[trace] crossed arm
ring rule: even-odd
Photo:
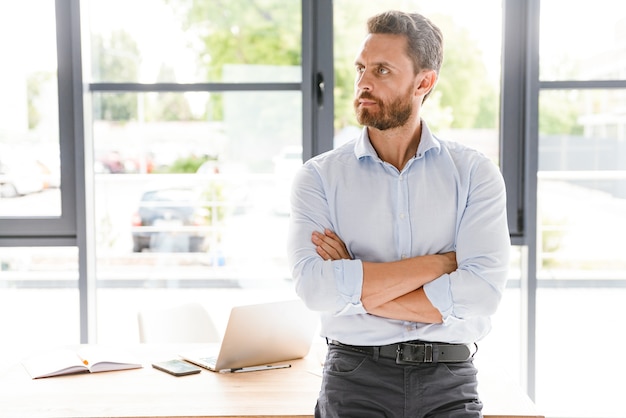
[[[425,294],[423,285],[439,277],[443,274],[457,270],[456,255],[453,251],[445,254],[425,255],[392,262],[378,263],[363,261],[363,282],[361,296],[361,301],[365,309],[371,314],[392,319],[396,319],[427,323],[442,323],[442,317],[438,309],[434,307]],[[312,241],[316,246],[317,253],[325,260],[351,259],[351,257],[344,243],[334,232],[327,229],[322,233],[315,231],[312,235]]]

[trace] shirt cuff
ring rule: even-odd
[[[367,313],[364,308],[360,300],[363,280],[363,273],[362,262],[359,260],[347,260],[337,260],[333,262],[333,269],[338,292],[341,298],[342,307],[336,312],[335,316],[362,314]]]
[[[445,324],[446,318],[453,314],[453,302],[451,293],[450,278],[450,274],[445,274],[423,286],[426,295],[435,308],[439,309]]]

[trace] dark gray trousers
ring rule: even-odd
[[[479,399],[477,391],[476,369],[471,361],[456,363],[424,363],[412,365],[397,365],[394,359],[378,358],[329,344],[324,370],[322,386],[315,410],[315,416],[319,418],[351,418],[384,417],[397,418],[402,417],[457,418],[482,417],[482,403]]]

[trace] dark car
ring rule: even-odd
[[[180,188],[170,188],[143,192],[137,212],[133,216],[132,224],[133,252],[140,252],[146,249],[157,252],[202,252],[207,250],[207,240],[210,210],[203,203],[200,195],[192,189]]]

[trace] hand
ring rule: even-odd
[[[311,240],[316,246],[316,252],[325,260],[352,259],[344,243],[334,232],[329,229],[325,229],[324,234],[317,231],[313,231]]]

